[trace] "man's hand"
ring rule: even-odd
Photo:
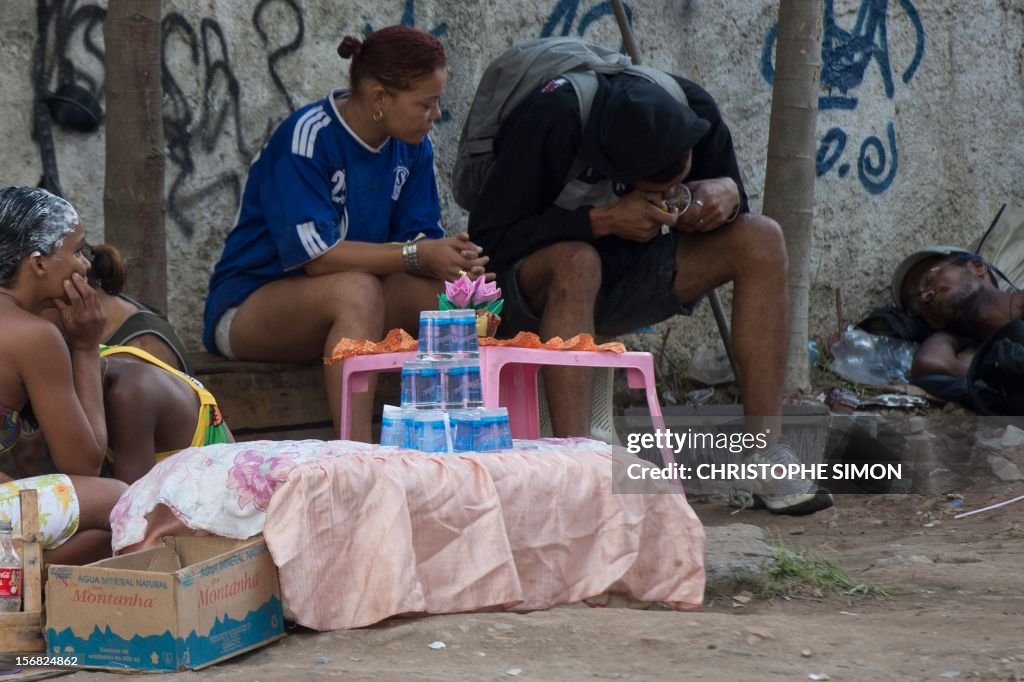
[[[590,214],[594,237],[614,235],[627,240],[639,242],[648,242],[661,234],[662,225],[675,225],[679,214],[675,211],[661,210],[662,200],[659,194],[634,190],[624,196],[616,202],[607,206],[592,208]]]
[[[734,179],[727,177],[686,182],[692,193],[692,201],[688,209],[680,215],[674,226],[675,229],[685,232],[706,232],[714,230],[725,224],[739,204],[739,191]]]
[[[467,233],[461,232],[454,237],[419,241],[417,247],[420,264],[425,273],[442,280],[453,281],[457,279],[463,274],[467,274],[473,279],[483,276],[490,280],[494,279],[494,273],[485,273],[485,267],[490,257],[482,255],[483,248],[470,241]]]

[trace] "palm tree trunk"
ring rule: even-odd
[[[807,352],[810,260],[813,237],[816,129],[820,84],[822,25],[822,0],[780,0],[776,60],[769,133],[763,211],[783,226],[789,258],[789,292],[791,312],[786,390],[791,392],[809,389],[809,373]]]
[[[144,301],[163,310],[167,309],[164,179],[164,143],[161,98],[161,0],[110,0],[103,31],[105,47],[106,144],[105,186],[103,199],[105,240],[119,247],[127,260],[131,290]]]

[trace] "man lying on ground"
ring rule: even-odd
[[[918,316],[935,332],[922,343],[915,356],[911,372],[911,380],[927,389],[942,382],[947,386],[954,380],[967,378],[977,349],[989,339],[1013,333],[1024,314],[1024,292],[999,289],[992,269],[982,258],[964,249],[946,246],[929,246],[915,252],[902,261],[894,273],[892,287],[894,299],[909,314]],[[1004,362],[1003,375],[1008,379],[1012,369]]]

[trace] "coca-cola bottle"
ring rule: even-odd
[[[0,521],[0,612],[17,612],[21,611],[22,593],[22,562],[12,543],[12,524],[10,520]]]

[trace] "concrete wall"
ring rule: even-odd
[[[934,241],[966,244],[976,239],[1004,200],[1023,205],[1024,137],[1018,131],[1024,116],[1024,4],[1019,0],[981,0],[975,3],[928,0],[826,0],[826,43],[819,124],[818,177],[812,276],[812,337],[825,338],[835,327],[835,294],[842,290],[849,319],[887,301],[888,272],[914,244]],[[164,0],[164,107],[167,160],[170,314],[189,344],[199,347],[200,319],[207,278],[231,224],[248,163],[274,125],[292,109],[343,83],[346,64],[334,53],[341,36],[395,23],[414,25],[438,34],[448,49],[452,72],[444,101],[445,117],[434,136],[444,197],[459,129],[477,80],[488,60],[514,42],[544,35],[577,35],[608,44],[620,43],[608,0],[527,0],[501,4],[474,0],[378,0],[370,4],[341,0]],[[645,62],[696,78],[716,96],[731,125],[753,204],[760,207],[767,141],[776,3],[765,0],[635,0],[627,3]],[[102,10],[106,3],[64,0],[45,18],[49,37],[46,53],[38,56],[37,3],[22,0],[0,3],[0,89],[0,137],[3,141],[2,184],[36,184],[40,175],[39,153],[30,137],[32,96],[66,78],[102,93]],[[54,129],[62,187],[86,220],[91,240],[102,240],[102,202],[105,130],[84,134]],[[716,333],[706,309],[694,323],[678,324],[671,346],[680,355]],[[465,214],[446,198],[444,219],[451,230],[465,225]],[[637,342],[656,345],[656,337],[641,337]]]

